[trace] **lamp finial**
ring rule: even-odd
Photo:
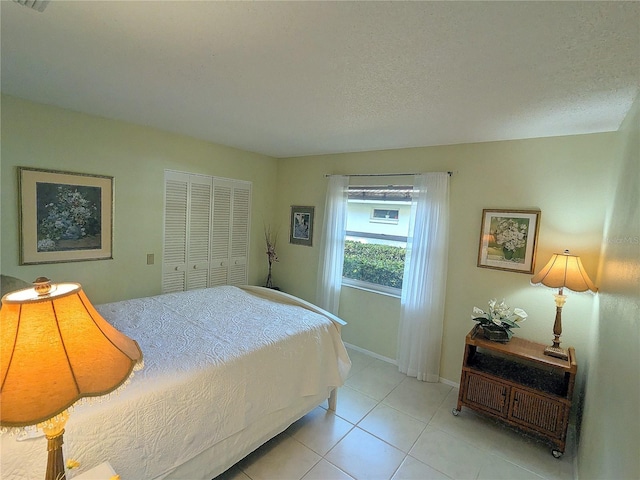
[[[50,279],[46,277],[37,277],[33,283],[34,289],[38,294],[40,296],[44,296],[50,293],[52,289],[52,285]]]

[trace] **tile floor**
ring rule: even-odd
[[[574,443],[570,438],[564,457],[556,460],[550,453],[550,447],[463,408],[459,416],[455,417],[450,413],[457,401],[458,390],[447,385],[424,383],[399,373],[396,366],[349,348],[353,365],[348,380],[338,393],[338,407],[335,413],[326,410],[326,404],[314,410],[220,476],[217,480],[301,480],[450,479],[506,480],[525,479],[573,479]]]

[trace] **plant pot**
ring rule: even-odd
[[[506,343],[510,340],[511,336],[509,331],[503,328],[496,325],[495,326],[487,325],[482,326],[483,335],[486,339],[497,342]]]

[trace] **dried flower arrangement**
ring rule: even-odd
[[[266,253],[268,257],[269,268],[268,269],[268,274],[266,282],[265,287],[270,288],[274,288],[272,280],[272,267],[273,263],[278,262],[278,258],[277,254],[275,250],[277,241],[277,232],[273,233],[270,226],[265,226],[264,228],[265,240],[267,249]]]

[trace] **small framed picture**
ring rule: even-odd
[[[483,214],[477,267],[489,268],[530,274],[534,272],[540,216],[540,210],[483,209]]]
[[[308,246],[312,246],[313,234],[314,212],[314,206],[291,206],[290,231],[290,243]]]
[[[112,255],[113,187],[113,177],[19,167],[20,257],[20,265],[111,259]]]

